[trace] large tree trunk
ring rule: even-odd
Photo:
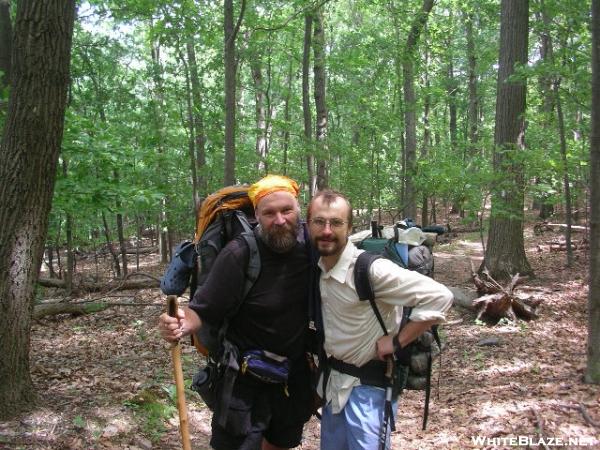
[[[328,125],[327,118],[326,95],[325,49],[324,27],[322,11],[319,8],[314,15],[314,29],[313,42],[314,62],[313,66],[314,80],[314,94],[316,113],[316,128],[317,160],[317,189],[320,190],[328,187],[329,183],[328,170],[329,162],[329,158],[327,142],[327,129]]]
[[[510,279],[514,274],[529,275],[533,272],[525,255],[523,235],[524,182],[524,169],[521,155],[524,149],[526,94],[526,83],[521,80],[509,80],[517,64],[527,65],[528,19],[528,0],[502,0],[502,7],[500,40],[499,69],[497,91],[495,137],[495,146],[493,166],[497,181],[492,192],[492,207],[487,247],[480,272],[487,267],[492,277],[498,281]]]
[[[309,188],[309,200],[313,197],[316,191],[316,178],[314,170],[314,156],[312,142],[312,117],[310,105],[310,88],[309,84],[310,62],[310,50],[312,46],[312,31],[313,15],[312,11],[306,11],[305,16],[304,39],[302,67],[302,96],[305,150],[306,148],[307,175]]]
[[[590,267],[588,305],[588,329],[586,382],[600,384],[600,348],[597,344],[600,340],[600,0],[592,0],[592,99],[590,161],[591,204],[590,227]]]
[[[417,147],[416,130],[416,103],[414,65],[414,60],[420,35],[425,26],[429,14],[434,5],[434,0],[423,0],[421,10],[415,18],[408,36],[402,59],[403,85],[404,96],[405,140],[405,178],[404,199],[405,203],[403,208],[404,216],[415,219],[417,210],[416,203],[416,191],[414,182],[414,178],[416,174],[416,151]]]
[[[18,5],[13,44],[12,86],[4,132],[0,150],[0,418],[14,416],[30,405],[34,397],[29,361],[30,329],[35,283],[37,279],[45,241],[64,124],[75,8],[75,2],[71,0],[20,0]]]

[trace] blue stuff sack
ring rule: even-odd
[[[161,290],[166,295],[174,295],[181,296],[189,284],[190,277],[194,269],[197,257],[196,247],[194,243],[188,240],[181,243],[175,248],[173,257],[167,268],[166,272],[161,281]]]
[[[287,383],[289,372],[289,361],[287,357],[282,356],[263,350],[250,350],[243,353],[242,358],[242,362],[240,370],[242,374],[249,374],[263,382],[274,384],[283,384]]]

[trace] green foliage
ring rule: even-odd
[[[165,207],[170,229],[189,235],[194,227],[189,150],[191,131],[187,107],[190,100],[190,67],[186,44],[193,43],[199,76],[201,104],[190,103],[203,119],[206,165],[197,169],[207,184],[202,196],[222,186],[223,170],[223,121],[222,4],[181,0],[172,2],[94,0],[81,6],[72,53],[72,82],[61,157],[67,168],[59,167],[50,225],[49,242],[61,244],[67,215],[73,217],[75,245],[96,246],[102,241],[102,212],[114,229],[116,213],[123,214],[127,236],[136,235],[138,224],[150,226]],[[418,170],[413,179],[420,198],[435,198],[437,203],[461,205],[469,222],[477,221],[491,189],[503,187],[503,175],[495,176],[492,168],[500,4],[491,0],[442,0],[435,3],[415,56]],[[326,148],[320,156],[328,161],[330,186],[345,191],[358,209],[400,208],[403,180],[404,114],[402,60],[412,18],[421,6],[421,1],[357,2],[324,2],[328,123]],[[269,0],[248,3],[236,41],[238,72],[236,130],[236,176],[239,182],[252,182],[267,171],[291,175],[306,187],[308,181],[306,156],[317,152],[316,145],[304,141],[301,70],[304,11],[312,2]],[[519,68],[515,77],[527,83],[526,148],[510,163],[521,164],[525,171],[525,194],[556,204],[563,198],[563,165],[560,154],[555,111],[544,113],[544,80],[560,78],[560,94],[565,120],[568,169],[574,199],[584,197],[588,183],[587,153],[590,56],[589,6],[568,0],[548,0],[542,3],[551,20],[543,22],[539,2],[531,4],[529,65]],[[469,141],[469,64],[465,26],[472,22],[478,109],[477,143]],[[264,94],[269,141],[264,170],[257,154],[256,94]],[[540,38],[543,32],[553,39],[554,60],[540,58]],[[450,134],[450,107],[456,108],[456,134]],[[250,65],[259,65],[263,83],[255,83]],[[309,93],[314,135],[314,94],[311,74]],[[283,116],[287,104],[289,120]],[[306,203],[306,189],[300,197]]]
[[[86,424],[86,420],[80,415],[78,415],[74,417],[72,422],[75,428],[81,429],[85,428]]]
[[[154,442],[158,441],[167,430],[164,422],[173,417],[177,411],[176,403],[170,395],[166,402],[150,389],[145,389],[130,400],[123,403],[133,411],[134,415],[139,422],[142,432]]]

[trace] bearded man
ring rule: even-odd
[[[218,450],[246,449],[279,450],[300,446],[304,423],[310,418],[312,402],[309,370],[305,356],[306,334],[308,327],[307,294],[309,283],[309,260],[299,217],[300,211],[297,199],[299,189],[296,182],[286,177],[269,175],[251,186],[248,194],[254,206],[258,225],[254,230],[261,263],[261,274],[243,299],[246,271],[249,260],[249,248],[242,236],[233,240],[220,252],[206,281],[196,292],[188,307],[179,310],[177,319],[162,313],[158,322],[162,337],[171,342],[198,331],[203,321],[218,325],[240,305],[236,314],[230,318],[225,339],[237,347],[241,356],[258,351],[287,360],[289,375],[285,386],[264,381],[243,370],[238,373],[226,405],[217,401],[212,422],[211,446]],[[223,396],[223,386],[216,386],[217,397]],[[224,425],[215,417],[227,417]]]

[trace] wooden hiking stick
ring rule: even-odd
[[[172,343],[171,350],[171,355],[173,363],[174,375],[176,385],[177,401],[180,423],[180,430],[183,450],[191,450],[186,403],[185,396],[185,392],[181,358],[181,346],[179,341],[176,342]],[[174,294],[167,296],[167,308],[169,316],[173,317],[177,317],[177,298]]]

